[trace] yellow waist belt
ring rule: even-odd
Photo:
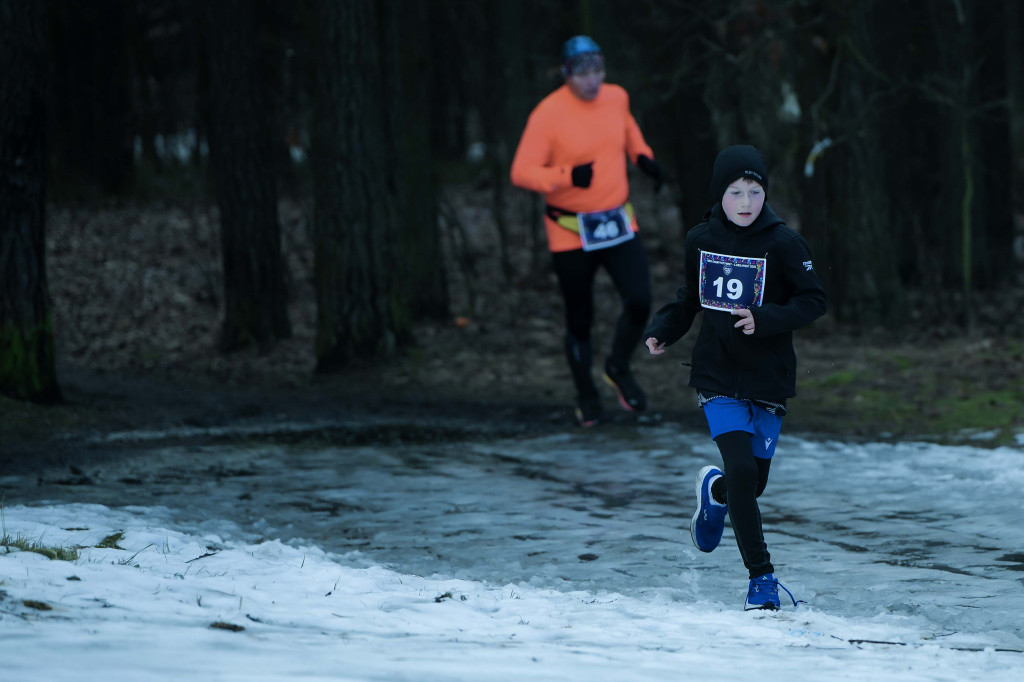
[[[560,226],[576,234],[580,234],[579,223],[579,214],[587,212],[574,212],[563,209],[547,204],[545,207],[545,214]],[[629,200],[622,206],[625,211],[631,226],[634,219],[634,208],[631,202]]]

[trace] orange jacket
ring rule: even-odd
[[[629,196],[626,158],[635,163],[637,156],[643,154],[653,159],[653,154],[630,111],[628,93],[619,85],[603,84],[596,98],[590,101],[580,100],[565,84],[543,99],[530,114],[511,166],[511,182],[516,186],[544,194],[547,204],[574,212],[602,211],[624,204]],[[557,252],[583,248],[579,236],[545,216],[549,250]],[[589,188],[580,188],[572,186],[571,171],[573,166],[593,162],[593,179]],[[632,227],[635,232],[639,228],[634,217]]]

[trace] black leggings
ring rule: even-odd
[[[609,359],[616,367],[627,368],[633,351],[639,344],[649,316],[652,300],[649,264],[638,233],[633,239],[613,247],[588,252],[581,250],[552,253],[553,263],[565,305],[566,332],[566,354],[579,395],[593,395],[596,391],[591,375],[592,351],[590,338],[594,315],[594,280],[598,269],[603,266],[610,276],[622,302],[622,311],[618,319]]]
[[[717,485],[712,492],[717,501],[728,504],[729,515],[740,553],[751,579],[774,571],[764,538],[759,507],[756,500],[766,488],[771,460],[754,457],[751,442],[751,434],[743,431],[732,431],[719,435],[715,440],[723,459],[725,495],[721,495],[721,488]]]

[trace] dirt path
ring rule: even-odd
[[[65,403],[43,407],[0,397],[1,473],[56,467],[72,475],[88,463],[168,441],[250,438],[287,439],[303,433],[340,443],[463,438],[469,434],[528,435],[576,429],[572,416],[573,398],[567,372],[557,350],[536,340],[505,347],[488,332],[445,326],[424,331],[419,345],[399,357],[322,377],[282,358],[296,350],[288,342],[263,357],[244,353],[145,371],[96,371],[68,365],[59,371]],[[949,341],[929,347],[860,344],[854,339],[823,335],[800,339],[800,395],[791,401],[786,431],[814,437],[866,440],[924,439],[981,444],[1013,443],[1022,430],[1019,385],[1022,360],[1011,341]],[[685,339],[672,357],[637,356],[634,372],[650,394],[651,409],[639,416],[621,412],[609,390],[603,398],[609,423],[675,423],[699,433],[706,429],[679,361],[689,359]]]

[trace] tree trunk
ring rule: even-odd
[[[388,137],[390,162],[397,170],[397,191],[401,199],[400,227],[401,235],[399,255],[403,256],[403,264],[394,274],[402,276],[394,283],[403,290],[402,298],[407,299],[414,319],[430,318],[443,319],[449,316],[449,302],[441,243],[436,183],[430,131],[434,108],[430,77],[432,64],[430,60],[431,32],[423,30],[431,11],[425,0],[406,0],[402,3],[384,2],[379,3],[383,22],[386,50],[384,64],[389,75],[386,111],[390,114],[389,126],[396,133]]]
[[[52,140],[53,157],[64,162],[52,169],[63,182],[87,192],[124,193],[129,189],[133,174],[133,136],[130,67],[132,60],[129,50],[128,25],[135,13],[127,0],[106,0],[84,3],[73,0],[56,0],[50,9],[53,87]]]
[[[427,29],[436,39],[430,43],[432,68],[428,88],[433,95],[432,117],[430,122],[432,147],[442,159],[460,161],[464,160],[468,144],[467,134],[469,111],[469,86],[466,82],[466,65],[470,58],[465,45],[466,39],[460,35],[458,27],[462,20],[462,8],[446,3],[437,3],[429,14]]]
[[[41,5],[35,0],[13,0],[0,4],[0,126],[0,296],[0,392],[11,397],[41,402],[55,402],[61,399],[55,368],[55,349],[52,313],[46,277],[44,227],[45,184],[46,60],[43,47]]]
[[[859,326],[900,325],[905,319],[906,303],[897,268],[897,237],[902,227],[891,215],[886,177],[886,150],[882,134],[886,113],[886,97],[879,89],[878,74],[868,67],[878,61],[871,44],[872,28],[867,15],[871,2],[848,9],[830,5],[820,26],[828,29],[803,42],[797,91],[802,114],[803,138],[809,142],[802,151],[810,158],[814,143],[829,145],[806,167],[802,191],[802,229],[815,250],[815,264],[830,297],[830,308],[839,321]]]
[[[515,3],[484,3],[479,6],[480,13],[474,31],[481,39],[478,78],[480,85],[472,90],[475,94],[476,106],[480,114],[486,157],[487,182],[492,188],[491,214],[494,220],[502,272],[508,285],[512,286],[515,273],[511,258],[512,242],[506,208],[506,195],[509,183],[508,178],[511,161],[510,145],[516,140],[517,131],[513,131],[508,122],[511,88],[515,80],[509,77],[506,66],[521,53],[521,17],[515,14],[523,9]],[[493,78],[493,74],[506,74],[500,78]]]
[[[1008,75],[1009,53],[993,48],[1005,45],[1012,16],[999,2],[964,3],[970,29],[971,45],[967,63],[976,65],[968,100],[972,106],[968,111],[968,126],[972,136],[973,200],[974,243],[971,250],[973,282],[979,289],[996,290],[1015,281],[1015,270],[1011,267],[989,267],[994,262],[1002,262],[1006,254],[1013,254],[1013,202],[1009,200],[1013,192],[1013,152],[1010,102],[1012,97]]]
[[[263,348],[291,334],[287,313],[287,299],[278,212],[276,159],[273,153],[270,103],[264,88],[267,75],[260,68],[259,31],[255,5],[247,0],[220,0],[207,3],[207,46],[210,70],[211,155],[220,217],[225,297],[225,308],[221,339],[221,350],[230,351],[255,342]]]
[[[375,0],[352,0],[345,2],[310,0],[311,37],[315,70],[311,158],[314,200],[314,278],[318,311],[316,348],[317,372],[332,371],[355,359],[392,354],[399,339],[410,334],[408,306],[392,280],[396,258],[393,250],[399,242],[395,169],[389,164],[389,129],[382,80],[382,63],[379,51],[379,22]]]
[[[1005,54],[991,47],[1004,45],[1005,19],[1002,3],[950,3],[929,6],[923,15],[900,3],[874,3],[867,15],[870,24],[874,55],[876,89],[886,93],[880,104],[885,114],[877,123],[885,158],[884,175],[891,202],[891,220],[898,248],[900,278],[910,289],[948,293],[926,297],[914,312],[928,319],[949,318],[949,293],[959,290],[961,319],[970,330],[975,313],[972,301],[977,291],[1002,286],[1013,279],[1013,264],[1000,256],[1012,251],[1012,221],[1010,196],[1011,152]],[[881,65],[899,63],[902,68],[891,73]]]

